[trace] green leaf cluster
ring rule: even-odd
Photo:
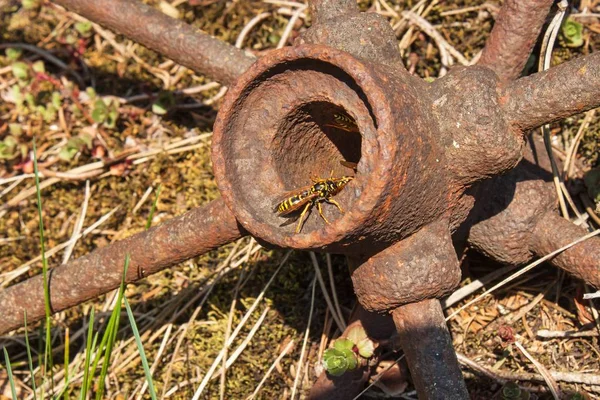
[[[323,365],[326,371],[334,376],[339,376],[349,370],[355,369],[358,365],[359,357],[367,359],[373,356],[375,346],[372,340],[368,338],[364,329],[360,326],[353,326],[347,333],[346,337],[342,337],[334,341],[333,348],[328,349],[324,352],[323,359]]]
[[[561,32],[565,47],[580,47],[584,44],[583,31],[583,25],[571,19],[567,19],[563,24],[561,28]]]

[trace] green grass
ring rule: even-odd
[[[44,226],[42,214],[42,208],[41,193],[39,179],[39,173],[37,161],[37,152],[35,140],[33,142],[33,157],[36,192],[38,209],[40,245],[40,249],[42,258],[42,267],[43,283],[45,310],[45,340],[43,364],[42,370],[45,378],[47,372],[50,372],[52,379],[52,389],[54,385],[51,334],[51,314],[50,298],[48,280],[48,264],[45,252],[45,247]],[[43,390],[40,397],[44,398]]]
[[[6,349],[7,348],[3,348],[4,352],[4,357],[9,381],[13,400],[17,400],[17,396],[14,379],[12,372],[11,364],[10,361],[8,353]]]
[[[125,301],[130,322],[148,381],[149,389],[152,398],[156,400],[156,394],[147,360],[132,311],[124,296],[127,271],[130,263],[130,258],[128,253],[124,261],[124,268],[121,282],[117,295],[116,303],[111,314],[99,345],[97,345],[100,332],[94,333],[95,316],[93,307],[91,310],[87,333],[82,382],[79,399],[84,400],[94,387],[93,382],[101,359],[102,361],[101,369],[97,381],[95,399],[103,399],[105,390],[105,383],[109,368],[112,354],[117,339],[123,302]],[[45,248],[45,235],[39,174],[35,141],[33,147],[33,159],[37,201],[37,207],[40,249],[42,256],[42,268],[45,316],[45,322],[40,328],[42,332],[40,337],[44,338],[43,351],[41,347],[38,352],[44,356],[38,358],[42,372],[42,386],[40,398],[45,398],[44,390],[46,379],[50,374],[52,399],[57,399],[61,398],[68,399],[71,391],[70,382],[71,376],[75,375],[74,371],[70,371],[70,347],[69,332],[65,332],[64,362],[65,382],[64,388],[58,394],[54,394],[55,387],[52,351],[52,338],[51,334],[52,324],[51,317],[52,313],[48,277],[48,264]],[[24,314],[25,338],[28,365],[31,376],[31,384],[34,395],[34,399],[38,399],[31,347],[28,336],[27,313]],[[4,356],[13,395],[13,399],[17,399],[8,352],[4,348]],[[160,193],[161,187],[159,185],[145,229],[150,228],[152,220]]]
[[[133,313],[130,307],[129,303],[125,297],[124,300],[128,316],[133,332],[138,350],[139,351],[147,382],[148,382],[148,386],[152,400],[156,400],[157,398],[152,378],[152,374],[150,370],[141,339],[134,317]]]

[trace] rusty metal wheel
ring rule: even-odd
[[[438,299],[456,289],[461,275],[458,259],[467,243],[500,262],[523,263],[554,250],[584,235],[586,231],[557,216],[554,190],[548,178],[546,159],[534,157],[535,140],[526,141],[530,129],[600,106],[600,54],[592,54],[527,77],[519,77],[553,4],[553,0],[506,0],[477,65],[453,67],[447,75],[428,84],[407,72],[398,53],[396,37],[386,20],[375,14],[360,13],[354,0],[309,0],[314,25],[290,47],[272,51],[258,59],[134,0],[54,0],[58,4],[169,57],[176,62],[230,86],[214,127],[213,162],[222,199],[52,270],[50,277],[52,312],[58,312],[116,288],[120,282],[123,259],[128,252],[132,258],[127,280],[131,282],[250,234],[262,242],[293,249],[331,252],[348,255],[357,300],[365,310],[393,317],[420,399],[467,399],[468,395]],[[339,195],[345,214],[326,209],[329,226],[314,214],[297,235],[293,225],[283,227],[270,206],[276,193],[299,186],[313,173],[344,173],[343,160],[357,163],[355,177]],[[25,310],[30,322],[44,317],[43,281],[40,275],[0,292],[0,334],[21,327]],[[551,259],[551,263],[600,288],[600,238],[592,238]],[[361,390],[368,372],[349,382],[323,375],[311,394],[312,398],[349,398]],[[328,130],[326,118],[336,112],[344,112],[355,121],[361,133]],[[370,322],[366,312],[361,323],[368,329],[380,322]],[[345,384],[347,391],[332,393],[333,387]],[[27,296],[27,304],[17,300]]]

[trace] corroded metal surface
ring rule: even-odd
[[[420,399],[425,400],[465,400],[469,397],[452,343],[441,306],[438,300],[434,299],[406,305],[396,309],[392,315],[398,331],[401,345],[410,368],[412,378]]]
[[[489,67],[499,76],[501,80],[508,81],[515,79],[520,75],[526,63],[530,53],[540,33],[554,0],[505,0],[490,35],[487,41],[478,64]]]
[[[529,262],[536,256],[544,256],[566,245],[587,234],[586,230],[571,223],[558,215],[556,194],[552,178],[550,163],[541,138],[531,135],[522,162],[513,170],[506,174],[483,183],[478,191],[477,201],[472,216],[473,220],[466,222],[469,243],[480,252],[498,261],[508,264],[524,264]],[[600,288],[600,238],[595,237],[577,245],[549,260],[551,264],[561,268],[595,287]]]
[[[361,263],[355,259],[351,259],[350,268],[355,292],[362,306],[371,311],[383,312],[390,311],[402,305],[427,299],[440,298],[454,290],[460,282],[461,271],[452,242],[447,221],[441,220],[426,226],[408,238],[393,245],[373,256]]]
[[[151,229],[97,250],[85,256],[50,270],[49,279],[52,312],[57,312],[98,296],[118,287],[121,282],[126,254],[130,254],[131,259],[126,282],[133,282],[173,265],[219,247],[243,236],[235,219],[222,200],[215,200],[207,205],[192,210]],[[23,325],[23,316],[26,311],[29,324],[45,316],[42,275],[33,278],[0,291],[0,335]]]
[[[388,21],[383,17],[375,13],[360,13],[356,1],[350,0],[319,0],[310,2],[312,15],[316,18],[316,23],[301,36],[297,40],[295,45],[308,44],[319,44],[345,51],[362,60],[377,64],[385,65],[391,68],[403,68],[402,60],[398,48],[396,36]]]
[[[302,249],[319,249],[343,253],[370,254],[413,233],[446,211],[447,203],[445,199],[449,178],[443,153],[434,143],[436,125],[423,110],[427,109],[424,83],[402,71],[371,66],[356,59],[347,53],[324,46],[307,45],[273,51],[259,60],[230,90],[225,99],[214,127],[213,164],[220,191],[242,225],[252,234],[278,246]],[[333,170],[335,176],[352,172],[339,163],[344,160],[358,163],[356,176],[336,198],[345,210],[342,215],[333,207],[326,206],[325,214],[332,224],[327,226],[314,212],[307,220],[300,234],[295,234],[293,225],[281,226],[285,221],[272,212],[272,204],[285,192],[309,184],[311,175],[326,176]],[[339,110],[356,119],[361,135],[330,130],[325,126]],[[433,191],[442,195],[430,196],[427,191]]]
[[[552,211],[541,217],[533,230],[530,245],[531,251],[538,256],[543,256],[571,243],[585,235],[587,231],[566,220]],[[551,261],[552,264],[559,267],[596,288],[600,290],[600,238],[596,236],[576,245],[554,257]]]
[[[230,84],[250,66],[255,60],[254,56],[198,30],[183,22],[172,18],[154,8],[144,4],[137,0],[52,0],[56,3],[88,19],[105,27],[120,33],[137,42],[168,57],[174,61],[199,73],[204,74],[224,84]]]
[[[431,103],[431,112],[439,126],[440,132],[438,143],[443,149],[448,160],[448,169],[457,190],[484,178],[501,174],[513,168],[520,159],[524,141],[522,133],[510,126],[498,105],[499,99],[497,89],[500,84],[497,76],[489,69],[478,66],[467,67],[457,66],[441,79],[437,79],[430,87]]]
[[[481,182],[512,169],[520,159],[526,130],[600,105],[600,55],[594,54],[508,84],[521,70],[551,0],[506,1],[478,67],[455,68],[431,85],[407,73],[402,66],[393,31],[381,16],[358,13],[355,0],[311,0],[315,24],[296,42],[303,45],[271,52],[253,64],[254,58],[134,0],[83,1],[55,0],[62,5],[219,81],[232,86],[222,105],[214,128],[213,155],[215,173],[224,201],[214,203],[51,271],[52,310],[58,311],[113,289],[119,284],[126,252],[133,257],[127,280],[132,281],[236,239],[244,234],[225,202],[243,226],[259,240],[284,247],[345,253],[355,260],[354,284],[361,303],[369,310],[392,312],[420,397],[427,399],[459,399],[468,398],[439,303],[434,298],[449,292],[459,281],[459,269],[449,234],[455,230],[455,244],[467,238],[477,249],[503,262],[522,262],[554,250],[583,232],[552,214],[555,206],[552,190],[544,175],[525,162],[504,176]],[[355,173],[339,163],[344,160],[358,163],[354,179],[336,198],[346,213],[326,205],[323,212],[332,223],[326,226],[314,211],[299,234],[273,211],[273,203],[286,192],[310,184],[310,176],[346,175]],[[31,321],[43,317],[42,277],[37,277],[0,292],[1,333],[21,325],[25,308]],[[597,287],[600,239],[576,247],[551,261]],[[346,112],[356,121],[361,133],[344,132],[327,127],[335,112]],[[352,391],[365,381],[367,374],[359,372]]]
[[[516,127],[524,131],[574,115],[600,106],[600,51],[586,56],[583,56],[541,72],[517,80],[507,86],[503,91],[500,104],[507,114],[507,120]]]
[[[473,211],[475,223],[470,229],[468,239],[470,244],[482,253],[503,263],[512,264],[522,264],[531,260],[533,254],[527,244],[531,241],[532,232],[538,221],[550,210],[556,211],[557,200],[550,170],[549,161],[543,143],[533,135],[528,142],[523,161],[513,170],[502,176],[483,182],[479,191],[475,207]]]

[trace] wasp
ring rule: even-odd
[[[324,124],[327,126],[337,128],[349,132],[360,133],[359,129],[356,123],[352,118],[347,115],[343,113],[333,113],[334,122],[330,124]]]
[[[305,215],[312,207],[316,205],[320,215],[328,225],[329,222],[322,212],[321,203],[326,202],[335,205],[342,214],[344,212],[342,208],[332,197],[339,193],[353,178],[352,176],[344,176],[340,178],[335,178],[331,177],[326,179],[316,178],[311,178],[313,184],[287,193],[282,200],[278,201],[273,211],[282,217],[289,215],[303,207],[295,233],[299,233],[303,225]]]

